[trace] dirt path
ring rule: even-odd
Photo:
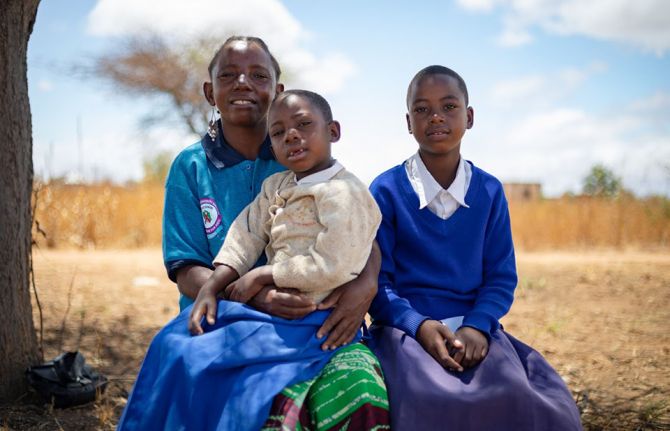
[[[670,429],[670,253],[593,252],[589,253],[546,253],[518,254],[519,284],[512,310],[502,323],[509,332],[539,350],[562,375],[578,401],[586,429],[599,430]],[[177,312],[177,288],[165,277],[160,250],[135,251],[35,251],[36,280],[43,311],[45,357],[50,359],[63,350],[80,348],[90,364],[112,378],[109,390],[95,405],[66,410],[54,410],[16,405],[0,407],[0,429],[35,429],[46,430],[113,429],[146,348],[154,333]],[[40,324],[35,306],[35,323]]]

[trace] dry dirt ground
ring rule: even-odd
[[[670,429],[670,253],[604,252],[580,252],[576,253],[520,253],[518,257],[519,279],[515,304],[502,322],[509,332],[539,350],[562,375],[573,393],[582,413],[582,419],[586,430],[641,430]],[[11,405],[0,406],[0,430],[103,430],[114,429],[147,346],[155,332],[177,312],[176,287],[165,277],[159,249],[134,251],[35,251],[35,275],[41,304],[45,358],[50,359],[62,351],[79,349],[90,364],[110,378],[109,388],[96,403],[69,409],[59,409],[27,403],[29,396]],[[36,327],[41,324],[34,302]]]

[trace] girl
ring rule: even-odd
[[[498,321],[510,309],[517,280],[508,209],[501,182],[460,157],[461,138],[473,126],[474,112],[468,104],[467,86],[458,74],[444,66],[430,66],[418,72],[409,85],[407,96],[407,126],[419,146],[418,152],[404,163],[380,175],[371,186],[371,192],[379,204],[383,217],[377,238],[382,254],[379,290],[370,310],[373,322],[371,347],[381,362],[388,388],[393,428],[399,430],[471,429],[476,430],[581,430],[578,410],[561,378],[537,352],[504,332]]]
[[[171,279],[176,282],[182,295],[180,305],[182,309],[192,302],[212,272],[211,262],[219,249],[233,220],[259,191],[262,180],[284,168],[274,160],[267,135],[267,115],[270,102],[284,87],[278,83],[280,68],[264,42],[259,38],[235,36],[228,39],[212,58],[209,68],[211,82],[203,84],[205,96],[212,107],[221,113],[220,121],[211,121],[209,133],[199,142],[181,152],[173,163],[166,184],[163,230],[163,248],[165,264]],[[366,389],[352,384],[360,380],[360,373],[375,377],[376,359],[365,347],[357,343],[335,353],[324,367],[320,358],[308,366],[317,375],[314,379],[286,388],[274,400],[265,426],[296,428],[302,423],[316,429],[329,429],[358,418],[373,422],[379,413],[371,407]],[[373,248],[370,260],[358,278],[337,289],[319,305],[319,310],[337,306],[324,323],[313,317],[304,319],[306,335],[318,328],[318,337],[328,336],[322,348],[333,349],[354,339],[375,291],[378,256]],[[248,303],[259,310],[276,316],[294,319],[305,316],[317,308],[313,301],[287,290],[266,286]],[[210,399],[194,385],[176,378],[172,387],[164,388],[172,397],[193,397],[192,409],[179,411],[164,419],[182,421],[187,428],[197,429],[204,419],[196,412],[197,400],[216,402],[216,397]],[[339,409],[330,409],[333,403],[324,398],[322,387],[333,377],[350,382],[348,390],[336,401]],[[135,398],[150,397],[144,409],[155,408],[167,412],[171,402],[158,391],[137,391],[137,383],[128,406]],[[184,311],[160,333],[169,336],[172,325],[186,331],[188,311]],[[240,315],[232,312],[216,321],[221,327],[245,324]],[[123,429],[136,429],[140,423],[131,421],[126,410],[119,427]],[[240,395],[237,411],[244,411],[253,401]],[[152,344],[157,346],[165,336],[159,334]],[[182,353],[162,349],[164,355],[178,355]],[[273,317],[259,311],[258,316],[270,321]],[[148,380],[159,377],[157,369],[154,375],[148,374]],[[227,387],[216,385],[216,391],[224,391]],[[141,417],[141,411],[135,410],[135,418]],[[209,420],[213,412],[205,412]],[[239,394],[246,388],[236,388]]]

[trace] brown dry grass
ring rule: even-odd
[[[627,194],[615,200],[580,197],[541,200],[526,202],[510,202],[513,235],[517,249],[530,250],[613,248],[620,249],[665,250],[670,249],[670,200],[662,198],[636,199]],[[37,196],[36,219],[47,238],[36,231],[34,236],[39,244],[51,248],[131,248],[160,246],[163,188],[160,184],[150,183],[124,187],[103,184],[95,185],[68,185],[60,183],[43,184]]]
[[[643,430],[670,429],[670,253],[611,252],[520,253],[518,257],[520,281],[514,306],[502,322],[509,332],[538,349],[563,376],[578,401],[586,430]],[[110,388],[96,404],[63,410],[26,405],[0,407],[0,429],[23,430],[112,430],[118,419],[145,351],[154,333],[178,312],[175,286],[165,277],[159,249],[137,250],[76,251],[35,250],[35,265],[37,284],[44,311],[46,357],[51,358],[62,350],[79,348],[91,364],[111,378]]]

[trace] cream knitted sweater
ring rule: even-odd
[[[263,182],[261,191],[254,201],[245,208],[231,225],[222,248],[214,260],[214,264],[224,264],[233,268],[241,276],[250,270],[264,250],[268,259],[276,286],[295,288],[305,293],[318,304],[335,288],[357,277],[367,262],[381,217],[378,207],[365,185],[355,176],[343,168],[328,180],[305,184],[296,184],[294,172],[286,171],[272,175]]]

